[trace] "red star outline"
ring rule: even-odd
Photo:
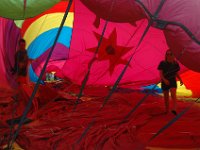
[[[98,51],[98,53],[95,60],[102,61],[108,60],[110,65],[109,64],[109,68],[110,76],[114,71],[115,67],[119,65],[119,64],[123,64],[125,65],[129,62],[126,60],[121,58],[131,49],[133,48],[131,47],[126,47],[117,45],[117,34],[116,27],[109,36],[108,38],[103,37],[102,42]],[[95,32],[93,32],[98,41],[100,40],[101,36],[101,35]],[[86,49],[87,51],[94,52],[96,51],[97,47],[93,47],[93,48]]]

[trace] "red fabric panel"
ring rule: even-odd
[[[155,147],[175,148],[179,149],[190,148],[196,148],[200,146],[200,134],[199,130],[200,122],[198,114],[199,114],[200,110],[199,106],[195,105],[175,123],[150,143],[146,145],[148,140],[162,127],[175,116],[172,113],[164,114],[164,103],[161,97],[157,96],[149,96],[144,104],[142,104],[132,116],[124,124],[118,125],[127,114],[145,94],[134,91],[128,91],[120,89],[116,92],[101,111],[98,111],[109,89],[104,87],[89,87],[84,90],[84,95],[82,98],[83,101],[77,107],[76,111],[72,111],[76,97],[80,87],[73,85],[70,86],[66,84],[57,85],[55,84],[48,84],[45,86],[41,86],[39,92],[47,94],[36,97],[41,100],[45,98],[46,102],[39,107],[39,110],[35,111],[31,116],[34,121],[28,124],[24,125],[20,132],[17,142],[22,148],[30,150],[57,149],[57,150],[72,149],[74,143],[79,139],[81,134],[94,117],[95,122],[79,145],[75,145],[75,149],[78,150],[86,149],[88,150],[96,148],[101,150],[116,149],[121,150],[125,149],[130,150],[138,148],[147,149],[148,146]],[[191,104],[189,102],[178,101],[178,113]],[[4,128],[0,128],[0,136],[9,132],[8,127],[4,124]],[[53,93],[57,94],[57,98],[54,98],[48,94]],[[99,91],[104,91],[99,95],[94,95]],[[60,91],[56,92],[57,87],[61,87]],[[91,93],[91,95],[87,95],[86,93]]]
[[[195,72],[190,70],[191,71],[188,71],[184,73],[181,75],[183,79],[183,81],[187,89],[191,90],[192,92],[193,97],[200,97],[200,91],[199,93],[200,89],[200,85],[199,87],[200,83],[200,79],[199,81],[200,77],[200,73]]]

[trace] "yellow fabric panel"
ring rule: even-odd
[[[180,97],[178,96],[183,97],[191,97],[192,95],[192,91],[186,88],[184,85],[180,86],[180,81],[177,81],[177,97]],[[160,83],[158,85],[161,89],[161,83]]]
[[[41,17],[31,24],[25,33],[23,38],[26,40],[27,46],[28,47],[34,39],[42,33],[43,33],[49,30],[54,28],[58,28],[60,25],[64,15],[64,13],[55,13],[51,14],[48,14]],[[70,13],[70,11],[65,22],[64,26],[73,27],[74,13]]]

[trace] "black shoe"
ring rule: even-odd
[[[177,115],[177,112],[174,110],[170,111],[175,115]]]

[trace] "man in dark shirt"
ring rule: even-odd
[[[158,67],[158,70],[162,70],[162,71],[164,78],[162,78],[162,89],[165,90],[169,90],[171,88],[177,88],[176,78],[177,74],[177,73],[180,69],[179,64],[176,62],[172,62],[174,63],[166,61],[161,61]],[[169,84],[165,82],[168,82],[169,81]],[[166,81],[167,79],[168,81]]]
[[[26,43],[24,39],[20,39],[19,42],[19,50],[16,52],[15,57],[15,63],[13,71],[13,74],[17,73],[17,76],[20,77],[24,77],[24,80],[27,75],[27,74],[28,58],[26,48],[25,50],[26,44]]]
[[[159,72],[160,70],[161,83],[161,87],[163,91],[165,101],[166,113],[168,113],[169,109],[169,89],[170,91],[173,102],[173,108],[172,113],[176,115],[177,114],[176,109],[176,88],[177,90],[176,76],[180,81],[181,86],[183,83],[178,72],[179,72],[180,68],[178,63],[176,61],[173,54],[170,50],[167,50],[165,56],[165,60],[160,62],[159,66],[158,67]]]

